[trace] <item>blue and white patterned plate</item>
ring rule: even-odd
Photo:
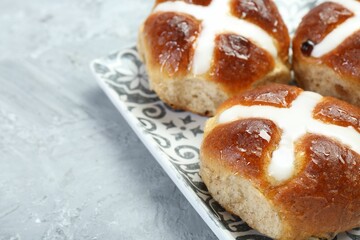
[[[99,84],[151,153],[196,210],[213,231],[219,239],[234,240],[252,239],[257,240],[265,240],[270,238],[264,236],[250,228],[247,224],[237,217],[226,212],[209,194],[199,175],[199,149],[203,134],[203,129],[206,118],[187,112],[174,110],[164,104],[149,87],[145,68],[139,58],[136,48],[132,47],[93,61],[91,68]],[[291,0],[277,0],[278,6],[292,34],[302,16],[315,4],[314,0],[295,1]],[[351,239],[360,240],[360,228],[338,235],[336,239],[346,240]]]

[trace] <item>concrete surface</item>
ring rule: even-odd
[[[0,240],[41,239],[185,239],[217,239],[148,152],[97,85],[89,69],[89,62],[93,59],[133,44],[136,40],[137,28],[152,6],[152,0],[64,0],[60,1],[38,0],[29,1],[19,0],[0,0],[0,213]]]

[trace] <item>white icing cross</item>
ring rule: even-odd
[[[353,12],[354,16],[348,19],[338,26],[332,31],[319,43],[315,46],[312,52],[311,57],[320,57],[330,52],[338,47],[343,41],[349,37],[354,33],[360,29],[360,3],[355,0],[328,0],[326,1],[322,1],[319,3],[327,2],[331,2],[339,4],[343,6]]]
[[[251,40],[262,48],[267,51],[276,59],[277,54],[277,50],[272,37],[262,29],[256,25],[231,15],[230,6],[230,0],[213,0],[209,6],[203,6],[190,4],[180,1],[165,2],[156,6],[153,12],[177,12],[191,15],[197,19],[202,21],[201,24],[201,31],[197,40],[194,45],[195,50],[192,70],[195,75],[200,75],[206,73],[210,68],[215,47],[215,41],[216,35],[223,33],[234,33]]]
[[[349,147],[354,151],[360,154],[360,134],[352,127],[344,127],[331,124],[327,124],[313,118],[313,110],[322,98],[322,96],[316,93],[303,91],[293,102],[290,108],[280,108],[269,106],[247,106],[237,105],[230,108],[221,113],[218,119],[218,123],[225,123],[241,119],[250,118],[257,118],[268,119],[274,122],[282,131],[282,136],[277,149],[273,152],[271,161],[268,170],[268,174],[279,181],[284,181],[290,178],[294,172],[295,153],[294,150],[294,142],[307,133],[319,134],[336,139]],[[268,138],[264,137],[264,132],[258,135],[268,141]]]

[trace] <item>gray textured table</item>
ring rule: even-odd
[[[31,1],[17,0],[0,0],[0,212],[0,239],[157,239],[217,239],[148,152],[97,85],[88,68],[90,60],[135,43],[138,26],[153,5],[151,0],[69,0],[55,1],[35,0]]]

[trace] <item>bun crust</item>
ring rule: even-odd
[[[153,89],[164,102],[175,108],[188,110],[199,114],[212,116],[219,105],[228,98],[248,89],[271,82],[287,83],[290,79],[290,74],[288,61],[289,37],[287,29],[274,3],[270,0],[260,1],[226,0],[196,0],[175,1],[157,0],[153,12],[146,20],[139,30],[138,50],[146,64],[150,84]],[[207,23],[208,19],[214,11],[212,4],[221,5],[230,8],[224,20],[220,14],[219,21],[232,21],[236,26],[224,24],[230,28],[217,33],[216,23]],[[255,40],[237,33],[244,27],[256,32],[261,31],[270,41],[259,39],[266,45],[274,46],[274,53]],[[209,10],[208,17],[204,13]],[[171,9],[181,9],[172,11]]]
[[[341,1],[334,1],[321,4],[310,11],[302,20],[295,34],[293,41],[293,67],[297,84],[306,90],[315,91],[327,96],[332,96],[346,101],[358,106],[360,106],[360,31],[356,31],[351,34],[338,45],[333,48],[330,52],[326,52],[320,56],[314,56],[313,52],[315,47],[325,40],[335,29],[345,25],[349,21],[356,16],[352,9],[345,6],[346,0],[342,6]],[[356,4],[360,5],[359,1],[350,0],[351,4]],[[333,37],[335,43],[336,37]]]
[[[296,87],[275,84],[261,87],[243,94],[227,101],[219,108],[215,116],[206,123],[204,139],[201,148],[201,175],[211,194],[225,209],[239,216],[252,227],[269,236],[276,239],[307,239],[311,237],[331,239],[338,233],[360,225],[360,157],[357,144],[350,146],[343,143],[340,138],[332,137],[312,132],[306,132],[294,141],[294,169],[290,177],[279,181],[272,176],[269,171],[275,152],[279,147],[286,131],[275,122],[266,118],[256,117],[239,117],[229,122],[222,122],[222,118],[226,112],[238,106],[271,108],[282,109],[298,108],[295,102],[308,93]],[[311,112],[312,118],[325,126],[330,125],[347,128],[351,127],[356,137],[360,139],[360,109],[342,101],[329,97],[320,97]],[[296,125],[298,129],[304,126]]]

